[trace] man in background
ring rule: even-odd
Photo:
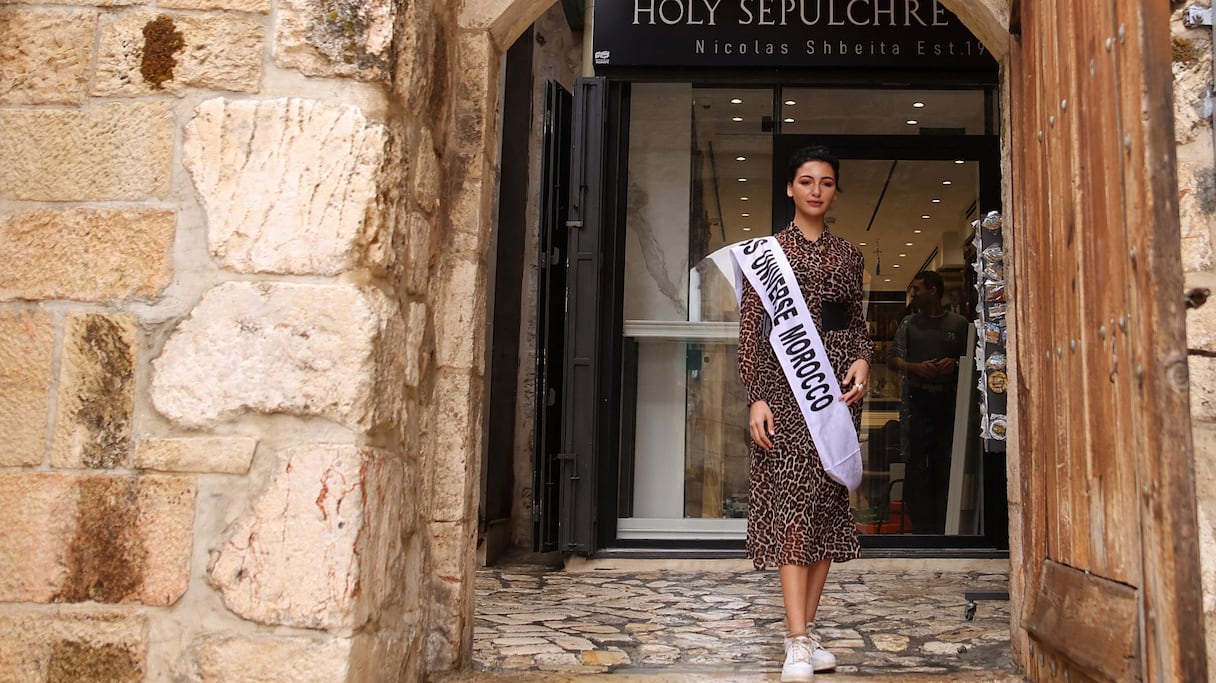
[[[887,365],[903,375],[906,401],[908,445],[908,458],[905,469],[904,499],[913,524],[913,532],[923,534],[944,534],[956,400],[959,360],[965,354],[970,322],[962,316],[945,310],[943,305],[944,281],[936,271],[921,271],[915,276],[909,289],[913,312],[899,325]]]

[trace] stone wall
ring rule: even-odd
[[[1213,54],[1211,29],[1207,27],[1189,29],[1183,24],[1183,16],[1189,3],[1175,8],[1171,25],[1174,62],[1175,132],[1177,143],[1178,198],[1181,221],[1180,239],[1186,287],[1205,287],[1216,290],[1216,261],[1213,254],[1212,233],[1216,216],[1216,158],[1211,121],[1213,103],[1211,99]],[[1194,450],[1198,517],[1209,671],[1216,671],[1216,359],[1192,354],[1189,361],[1192,430]],[[1187,313],[1187,344],[1189,349],[1216,353],[1216,308],[1209,304]]]
[[[0,0],[0,337],[0,502],[0,680],[356,681],[413,679],[466,662],[470,648],[484,347],[486,248],[496,182],[498,75],[502,51],[550,2],[281,0]]]

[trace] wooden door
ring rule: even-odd
[[[1127,0],[1014,0],[1010,63],[1013,205],[1007,215],[1007,242],[1012,241],[1022,528],[1022,564],[1014,570],[1015,642],[1033,681],[1203,681],[1206,673],[1191,446],[1174,155],[1169,3]]]

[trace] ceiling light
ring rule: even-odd
[[[921,216],[921,219],[930,219],[931,217],[931,216],[926,214]]]
[[[732,121],[737,122],[739,122],[743,121],[743,118],[738,116],[734,116],[736,117],[732,117]]]
[[[911,125],[917,125],[918,121],[914,119],[910,119],[906,121],[906,124]]]
[[[736,161],[741,161],[739,162],[746,161],[746,157],[744,156],[737,156],[736,159]]]
[[[943,180],[942,183],[944,185],[952,185],[952,181],[947,180]]]
[[[784,118],[783,121],[785,123],[793,123],[796,121],[792,118]]]
[[[905,257],[908,255],[905,253],[901,253],[900,252],[899,257]]]
[[[745,197],[740,197],[740,201],[749,201],[749,197],[743,196]]]
[[[859,241],[858,246],[865,246],[868,244],[865,242],[860,242]]]
[[[932,201],[932,203],[941,203],[942,200],[939,198],[934,198],[930,201]]]
[[[960,165],[965,163],[965,160],[959,159],[960,160],[955,160],[954,164],[958,164]]]
[[[749,180],[746,178],[738,178],[738,182],[746,182]]]
[[[750,217],[750,214],[748,213],[741,213],[740,215],[745,218]]]
[[[784,103],[787,106],[793,106],[797,104],[797,102],[791,99],[792,100],[785,100]]]
[[[888,283],[892,281],[890,278],[886,278],[885,277],[884,282],[888,282]]]
[[[915,108],[921,108],[925,107],[925,103],[917,101],[911,105]]]
[[[742,230],[745,231],[751,231],[751,228],[749,227],[743,227]]]
[[[900,268],[902,266],[899,264],[892,264],[892,267],[896,268]]]
[[[729,101],[733,104],[741,104],[742,100],[739,98],[734,98]]]
[[[921,234],[923,231],[919,229],[917,229],[913,231],[916,234]]]
[[[906,246],[910,247],[913,246],[913,242],[906,242],[905,245]]]

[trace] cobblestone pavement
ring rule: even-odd
[[[575,572],[518,562],[484,569],[478,573],[473,670],[440,681],[564,681],[585,679],[668,681],[777,681],[782,658],[783,610],[776,571],[754,572],[746,562],[727,562],[686,568],[671,562],[634,563],[630,568],[597,567]],[[897,561],[861,560],[833,567],[817,619],[824,645],[839,657],[837,673],[821,678],[839,683],[859,677],[910,680],[1016,681],[1009,649],[1009,604],[1004,601],[978,601],[969,621],[965,591],[1006,591],[1008,584],[1008,562],[980,562],[961,570],[939,568],[951,561],[922,561],[919,569]]]

